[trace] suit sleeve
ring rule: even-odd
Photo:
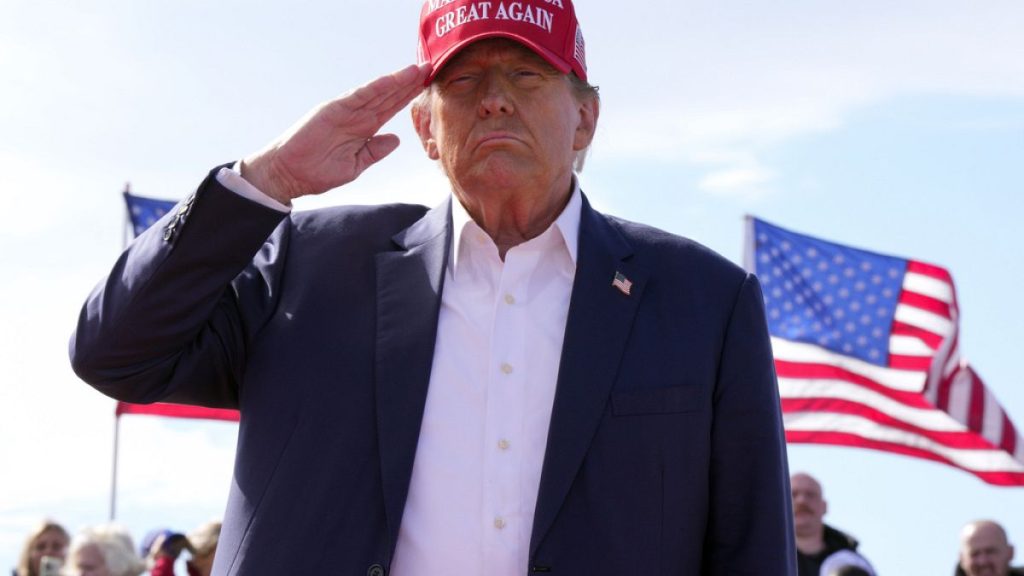
[[[215,176],[215,168],[193,195],[135,240],[121,256],[107,278],[88,296],[69,346],[72,367],[81,378],[106,395],[135,404],[162,401],[237,409],[239,384],[242,377],[247,342],[273,310],[281,261],[287,242],[286,226],[280,226],[286,215],[236,195],[219,184]]]
[[[713,401],[710,513],[706,545],[707,574],[724,575],[796,575],[796,566],[788,467],[779,396],[770,341],[765,319],[762,293],[756,278],[748,273],[739,291],[727,329]]]

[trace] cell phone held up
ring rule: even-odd
[[[43,556],[40,561],[39,572],[40,576],[60,576],[63,561],[59,558],[50,556]]]

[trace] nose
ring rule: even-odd
[[[513,115],[515,110],[509,94],[510,87],[507,79],[503,78],[501,74],[492,71],[482,80],[479,114],[482,119],[496,115]]]

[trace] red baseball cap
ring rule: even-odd
[[[450,58],[472,42],[487,38],[500,37],[512,39],[530,48],[562,73],[574,72],[583,80],[587,79],[584,41],[571,0],[425,0],[420,17],[418,63],[430,62],[433,70],[426,81],[427,85]]]

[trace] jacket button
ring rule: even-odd
[[[367,576],[385,576],[385,570],[381,565],[377,564],[372,564],[369,568],[367,572]]]

